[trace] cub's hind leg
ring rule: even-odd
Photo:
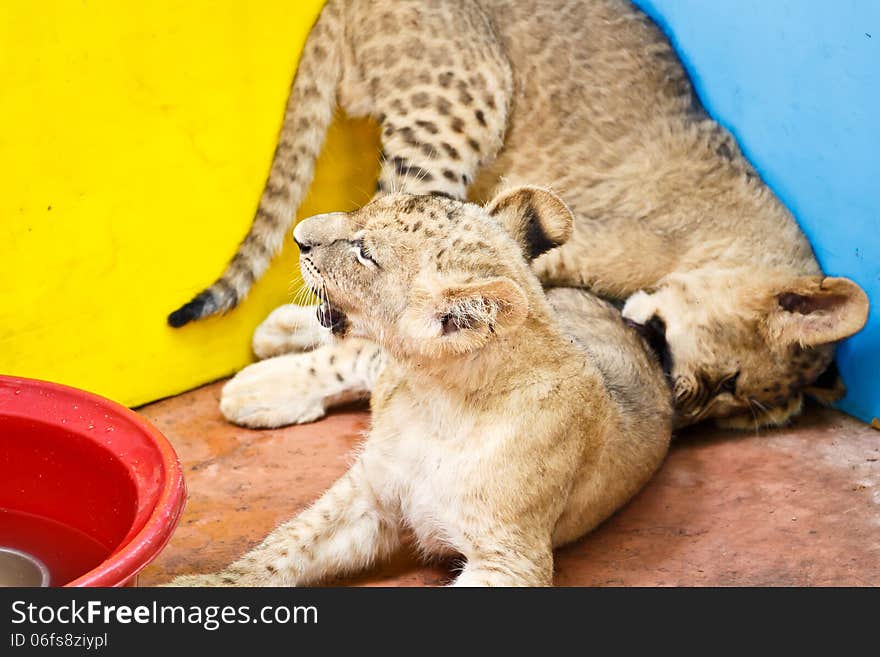
[[[512,71],[501,41],[483,10],[474,2],[396,4],[386,9],[364,4],[364,15],[352,17],[364,28],[355,32],[351,60],[346,62],[339,100],[353,115],[365,110],[380,122],[383,152],[378,192],[400,191],[415,194],[439,193],[463,200],[479,168],[493,160],[503,143],[513,91]]]
[[[258,358],[263,359],[284,354],[306,351],[329,343],[331,335],[329,330],[323,327],[318,321],[316,315],[317,306],[303,306],[295,304],[286,304],[274,309],[255,331],[252,341],[253,352]]]
[[[399,96],[379,103],[386,110],[379,113],[382,141],[381,168],[376,192],[403,192],[413,194],[439,194],[464,200],[468,189],[482,166],[493,159],[501,146],[507,118],[506,99],[502,90],[485,91],[484,73],[454,75],[452,71],[447,71],[448,78],[425,73],[423,79],[450,81],[451,88],[435,84],[414,93],[399,92]]]
[[[233,377],[223,388],[220,405],[221,412],[230,422],[252,428],[271,428],[311,422],[321,418],[334,406],[368,397],[383,363],[382,352],[375,343],[358,338],[349,339],[325,345],[308,352],[276,356],[248,366]]]

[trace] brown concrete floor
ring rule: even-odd
[[[813,409],[789,428],[750,435],[703,428],[680,434],[663,467],[650,484],[628,505],[589,536],[557,552],[556,585],[710,585],[714,586],[837,585],[880,585],[880,432],[835,411]],[[220,382],[139,409],[174,443],[185,469],[190,496],[180,525],[167,548],[140,576],[140,586],[159,584],[178,574],[213,571],[227,564],[263,538],[273,527],[311,502],[344,472],[369,420],[365,410],[354,408],[338,411],[318,423],[278,430],[251,431],[225,423],[218,410]],[[389,564],[345,584],[397,586],[437,585],[447,583],[453,575],[450,564],[421,565],[404,553]]]

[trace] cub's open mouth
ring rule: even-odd
[[[340,310],[325,300],[318,306],[316,314],[319,322],[323,327],[331,330],[334,335],[344,335],[348,323],[345,314]]]

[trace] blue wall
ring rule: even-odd
[[[847,276],[862,285],[873,303],[867,328],[839,347],[838,364],[849,391],[840,408],[867,421],[880,415],[880,126],[880,0],[635,0],[670,35],[708,111],[737,137],[745,152],[767,182],[793,212],[811,241],[826,274]]]

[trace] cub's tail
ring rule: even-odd
[[[342,68],[343,26],[342,6],[345,0],[329,0],[325,5],[306,42],[288,100],[280,135],[267,181],[251,227],[221,276],[215,283],[168,316],[168,325],[179,328],[191,321],[232,309],[246,296],[254,282],[264,273],[272,258],[279,250],[313,177],[315,161],[323,145],[336,104],[336,92]]]

